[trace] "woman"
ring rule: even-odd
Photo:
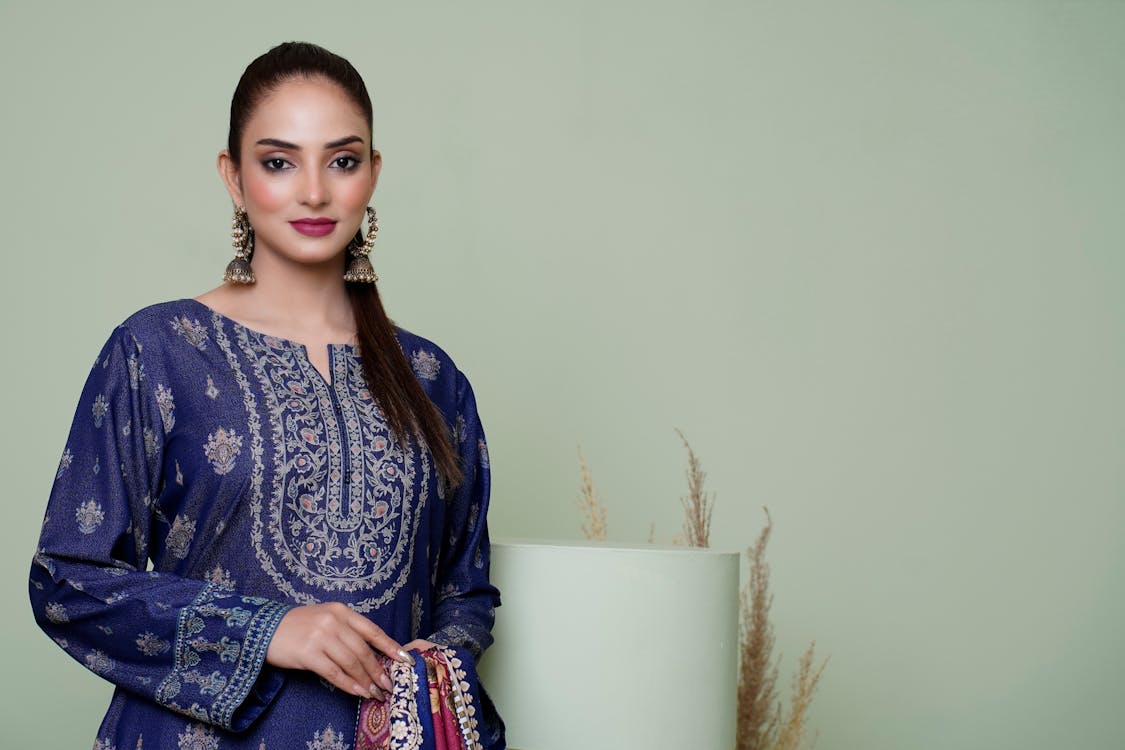
[[[218,169],[236,207],[233,234],[236,252],[221,286],[198,296],[150,305],[131,315],[111,332],[87,378],[55,479],[29,581],[36,621],[76,660],[117,685],[95,748],[285,749],[358,748],[359,708],[392,724],[381,740],[406,748],[422,730],[397,715],[416,669],[425,681],[426,655],[444,655],[456,679],[464,745],[503,748],[503,726],[475,675],[474,661],[488,645],[499,594],[488,578],[488,457],[471,387],[447,355],[432,342],[393,326],[382,309],[368,255],[375,237],[375,210],[368,208],[382,160],[372,145],[372,105],[360,76],[346,60],[312,44],[285,43],[258,58],[245,70],[232,99],[228,147],[219,154]]]

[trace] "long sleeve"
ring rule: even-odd
[[[489,501],[490,469],[486,442],[477,411],[474,394],[468,380],[459,372],[457,386],[457,408],[453,429],[454,439],[459,450],[464,480],[449,499],[442,550],[437,569],[435,604],[433,614],[433,633],[425,639],[441,645],[467,649],[477,660],[493,641],[491,632],[500,598],[498,589],[489,582],[490,550],[486,519]]]
[[[31,566],[29,593],[37,624],[74,659],[117,686],[178,712],[235,732],[247,728],[276,695],[286,677],[263,662],[270,639],[290,604],[259,597],[241,595],[227,586],[147,568],[151,553],[180,558],[194,531],[191,520],[174,516],[158,506],[166,475],[164,442],[176,419],[175,398],[158,361],[145,361],[141,341],[123,324],[114,329],[101,350],[85,382],[49,498],[38,547]]]

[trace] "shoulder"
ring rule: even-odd
[[[457,372],[457,367],[450,355],[432,340],[395,325],[395,334],[416,376],[423,381],[436,381]]]
[[[117,331],[127,334],[141,347],[149,346],[151,354],[164,349],[171,340],[182,339],[197,346],[206,335],[207,321],[206,308],[195,300],[184,298],[153,303],[140,308],[125,317],[117,326]]]
[[[140,308],[122,318],[109,331],[103,346],[103,354],[110,349],[120,349],[130,355],[139,356],[145,359],[160,359],[159,354],[167,348],[168,341],[177,336],[185,335],[185,324],[203,329],[198,321],[189,321],[184,317],[195,311],[188,307],[185,300],[170,300],[150,304]]]
[[[174,325],[188,314],[187,300],[169,300],[149,304],[131,313],[119,323],[119,327],[123,327],[138,336],[149,338],[164,336],[175,331]]]
[[[468,379],[450,355],[440,346],[430,339],[396,325],[394,329],[397,338],[411,369],[425,390],[439,407],[444,407],[446,403],[456,403],[464,398],[465,391],[469,389]]]

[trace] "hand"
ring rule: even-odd
[[[322,604],[299,606],[288,611],[278,625],[267,649],[266,662],[276,667],[303,669],[314,672],[345,692],[362,697],[384,700],[392,687],[391,680],[379,664],[372,647],[396,660],[413,663],[412,659],[396,641],[365,617],[338,601]]]

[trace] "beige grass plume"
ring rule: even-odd
[[[815,641],[809,646],[801,658],[798,673],[794,675],[788,714],[782,723],[776,739],[772,746],[773,750],[800,750],[804,745],[807,722],[807,714],[814,693],[827,663],[827,658],[817,666],[815,664]],[[813,744],[816,738],[814,734]]]
[[[736,750],[799,750],[804,746],[808,710],[827,661],[815,665],[814,643],[810,644],[800,661],[798,672],[794,677],[788,713],[784,713],[776,692],[778,662],[773,659],[774,633],[769,616],[773,598],[769,590],[769,567],[765,560],[765,551],[772,529],[772,518],[764,507],[767,521],[754,546],[747,550],[749,576],[741,591],[740,636],[740,665],[738,695]]]
[[[699,460],[687,439],[681,430],[675,429],[688,452],[688,467],[685,473],[688,481],[688,494],[680,498],[684,513],[682,534],[676,540],[694,547],[708,547],[712,513],[714,508],[714,494],[704,490],[706,475]]]
[[[755,544],[747,550],[749,576],[741,591],[740,638],[740,666],[737,705],[737,750],[769,750],[781,722],[780,707],[776,700],[775,686],[779,669],[772,656],[774,641],[773,628],[769,618],[772,596],[769,590],[769,567],[765,560],[765,551],[772,528],[772,521],[766,509],[767,524],[761,531]]]
[[[582,477],[581,489],[578,503],[584,517],[582,531],[587,539],[592,540],[605,541],[607,537],[606,510],[597,495],[589,469],[585,461],[580,445],[578,449],[579,464]]]

